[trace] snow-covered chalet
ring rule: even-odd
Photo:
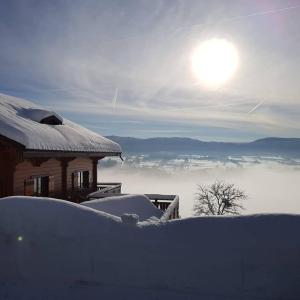
[[[74,199],[83,194],[87,194],[97,190],[97,165],[99,160],[108,156],[120,156],[122,151],[120,145],[62,117],[56,113],[43,108],[25,100],[5,95],[0,93],[0,197],[13,195],[46,196],[67,199]]]
[[[53,111],[46,109],[26,100],[6,95],[0,93],[0,198],[8,196],[19,195],[59,198],[79,203],[109,197],[112,199],[101,201],[91,202],[91,205],[95,205],[104,211],[109,207],[108,213],[112,213],[112,207],[117,207],[114,213],[138,213],[142,216],[146,210],[157,217],[149,207],[154,206],[164,213],[161,219],[173,219],[179,217],[179,199],[177,195],[146,194],[141,197],[124,197],[121,193],[121,183],[99,183],[97,177],[98,161],[109,156],[121,156],[122,151],[119,144],[68,120]],[[122,198],[111,198],[113,196],[119,196]]]

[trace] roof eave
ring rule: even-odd
[[[52,158],[59,157],[99,157],[104,158],[102,157],[120,156],[122,152],[98,152],[78,151],[71,151],[51,150],[41,150],[27,149],[23,152],[23,156],[26,160],[26,158],[39,157],[54,157]]]
[[[24,151],[25,147],[25,146],[21,144],[16,141],[5,136],[0,134],[0,143],[3,142],[1,143],[7,144],[20,150]]]

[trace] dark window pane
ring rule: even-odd
[[[85,171],[81,173],[83,173],[83,188],[89,188],[89,171]]]

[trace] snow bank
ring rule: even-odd
[[[121,153],[120,145],[85,128],[68,120],[63,118],[54,112],[45,110],[45,109],[30,102],[22,99],[2,94],[0,94],[0,134],[23,145],[27,150],[66,151],[89,152],[96,152]],[[54,116],[61,121],[63,121],[63,125],[50,125],[38,123],[49,116]]]
[[[161,218],[163,212],[155,206],[152,203],[149,198],[144,195],[124,195],[122,196],[114,196],[101,199],[98,199],[81,203],[82,205],[120,217],[124,214],[135,214],[139,216],[139,220],[143,221],[153,217]]]
[[[0,199],[0,299],[108,299],[217,299],[221,300],[270,299],[296,300],[300,298],[300,238],[298,233],[300,226],[300,215],[259,215],[239,217],[213,217],[193,218],[153,224],[145,222],[137,226],[127,226],[121,223],[119,218],[83,206],[46,198],[11,197]]]

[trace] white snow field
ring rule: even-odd
[[[185,299],[222,300],[269,299],[300,300],[300,215],[257,215],[238,217],[206,217],[190,218],[166,222],[143,222],[136,225],[123,224],[120,218],[77,204],[55,199],[23,197],[0,198],[0,299],[28,299],[32,300],[67,299]]]
[[[154,205],[153,205],[151,201],[147,196],[143,195],[124,195],[122,196],[115,196],[83,202],[80,204],[82,205],[120,217],[124,214],[135,214],[139,216],[139,221],[144,221],[152,217],[161,218],[164,213]]]

